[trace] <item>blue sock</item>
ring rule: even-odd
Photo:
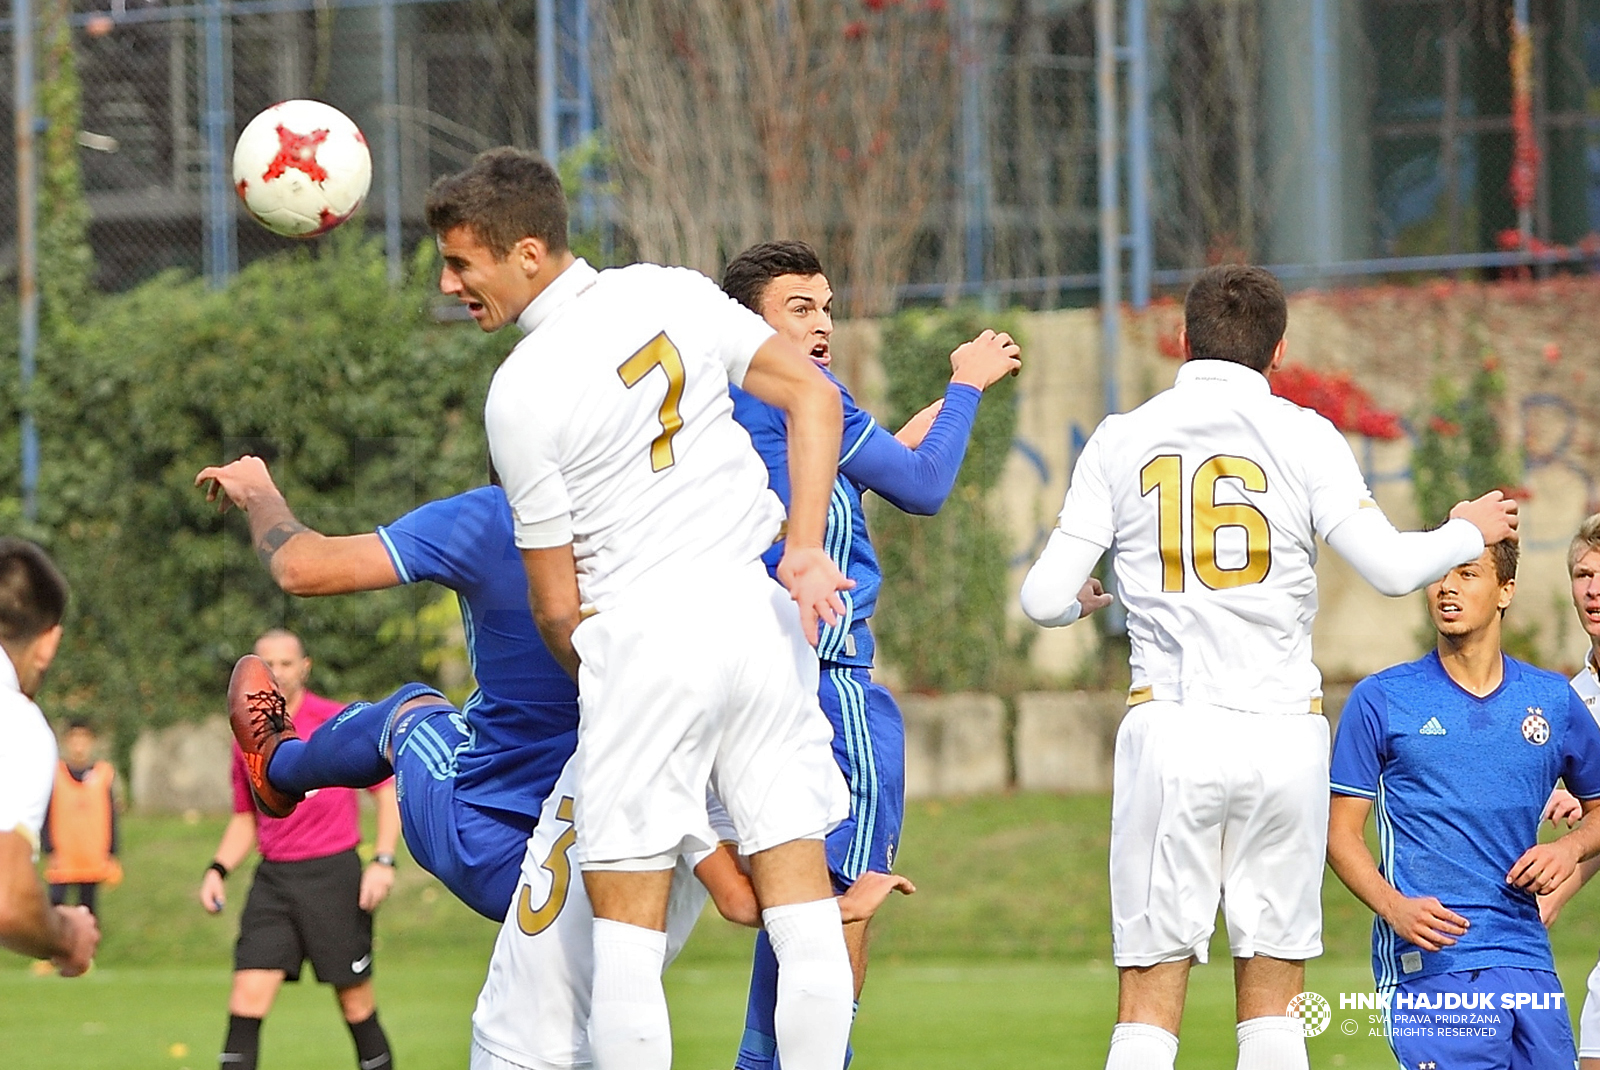
[[[775,1035],[774,1018],[778,965],[767,934],[763,929],[756,936],[745,1028],[735,1065],[736,1070],[781,1070]],[[844,1067],[848,1068],[853,1058],[853,1048],[847,1046]]]
[[[773,1026],[773,1010],[778,1004],[778,956],[773,955],[773,941],[766,939],[766,928],[755,934],[755,962],[750,964],[750,998],[744,1009],[744,1035],[739,1042],[739,1054],[733,1060],[734,1070],[783,1070],[778,1058],[778,1031]],[[856,1049],[845,1046],[845,1070],[856,1055]],[[861,1010],[861,1004],[857,1000],[853,1011]]]
[[[268,770],[268,778],[274,787],[291,794],[302,794],[323,787],[367,788],[393,776],[393,768],[383,752],[395,711],[408,700],[422,696],[444,697],[427,685],[409,684],[376,703],[356,702],[314,731],[308,739],[285,741],[276,749]]]
[[[736,1070],[777,1070],[776,1043],[774,1021],[778,966],[769,938],[764,930],[757,933],[747,1005],[745,1029],[735,1063]]]

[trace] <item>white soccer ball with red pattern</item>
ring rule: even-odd
[[[233,177],[237,193],[252,217],[267,229],[286,237],[307,238],[326,233],[350,217],[360,206],[371,187],[372,165],[366,139],[354,122],[336,108],[316,100],[298,99],[277,103],[258,114],[239,135],[233,157]]]

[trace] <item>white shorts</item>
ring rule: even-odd
[[[1597,964],[1587,978],[1587,991],[1580,1016],[1578,1052],[1581,1059],[1600,1058],[1600,963]]]
[[[1321,954],[1321,890],[1327,837],[1329,724],[1323,716],[1254,714],[1210,706],[1151,701],[1129,709],[1116,740],[1110,857],[1114,962],[1120,967],[1152,965],[1191,958],[1205,963],[1220,900],[1234,957],[1268,956],[1292,961]]]
[[[570,761],[544,804],[538,824],[528,841],[518,888],[498,936],[473,1016],[472,1070],[586,1070],[592,1066],[587,1034],[593,967],[593,914],[573,858],[575,835],[572,812],[579,775],[576,759]],[[709,896],[693,872],[705,851],[677,858],[668,909],[666,960],[669,964],[685,943]]]
[[[633,592],[621,603],[583,621],[572,636],[581,661],[579,755],[584,770],[577,797],[578,856],[583,867],[716,846],[706,826],[705,800],[708,783],[726,807],[745,855],[792,841],[823,836],[848,814],[848,790],[832,755],[832,729],[817,703],[818,662],[803,634],[796,605],[758,562],[733,569],[699,569],[693,583]]]

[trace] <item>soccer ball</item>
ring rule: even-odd
[[[233,178],[238,195],[253,218],[273,233],[305,239],[328,232],[350,217],[358,209],[370,188],[372,168],[365,137],[351,119],[331,106],[315,100],[299,99],[278,103],[257,114],[238,136],[233,158]]]

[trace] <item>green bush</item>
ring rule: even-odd
[[[264,456],[302,521],[327,533],[364,533],[425,501],[483,483],[486,466],[480,408],[490,375],[514,340],[509,336],[483,337],[472,325],[435,323],[433,249],[424,245],[404,286],[389,287],[381,247],[352,231],[293,254],[257,262],[221,291],[172,272],[124,294],[101,298],[79,323],[57,321],[41,360],[33,401],[41,437],[40,522],[31,530],[21,523],[15,465],[0,466],[0,530],[25,530],[48,546],[74,585],[67,639],[41,702],[50,714],[81,713],[110,726],[126,749],[141,726],[219,712],[230,664],[266,626],[283,625],[301,632],[317,664],[312,686],[337,698],[381,693],[424,673],[427,639],[405,624],[425,606],[430,592],[404,590],[349,598],[301,600],[279,593],[253,555],[243,517],[219,515],[192,483],[199,468],[250,452]],[[16,457],[15,418],[0,432],[0,447]],[[0,383],[6,409],[15,417],[15,381]],[[0,346],[14,347],[15,332],[0,321]]]
[[[962,469],[949,499],[937,517],[911,517],[887,505],[875,504],[873,518],[874,541],[884,570],[883,593],[874,619],[882,657],[902,672],[907,686],[923,691],[998,690],[1018,651],[1008,637],[1006,614],[1008,537],[990,494],[998,484],[1015,433],[1016,419],[1014,379],[1007,378],[985,392]],[[888,426],[897,427],[923,407],[944,394],[950,375],[949,353],[985,328],[1012,329],[987,312],[965,307],[948,310],[907,310],[886,324],[880,358],[887,380]]]

